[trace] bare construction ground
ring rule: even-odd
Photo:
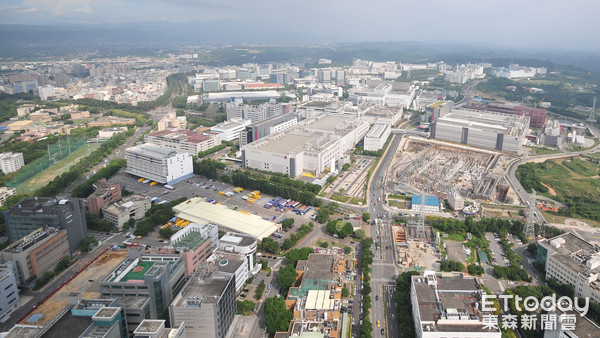
[[[428,244],[425,248],[425,243],[417,240],[409,240],[409,248],[407,252],[409,256],[410,267],[421,268],[428,267],[432,267],[439,259],[436,254],[432,247]]]
[[[464,252],[463,244],[464,243],[452,240],[445,240],[444,242],[446,245],[446,250],[447,256],[449,260],[455,261],[463,263],[466,263],[465,250]]]
[[[23,320],[20,324],[43,326],[60,312],[67,304],[67,295],[72,292],[77,292],[82,294],[82,298],[97,298],[100,296],[99,287],[97,280],[103,278],[119,264],[128,253],[125,251],[120,250],[118,251],[109,251],[97,260],[75,278],[38,307],[27,319]],[[38,321],[29,321],[33,317]],[[41,313],[41,318],[37,318]],[[92,280],[97,282],[88,282]]]
[[[443,197],[448,196],[453,190],[459,193],[464,198],[474,199],[504,203],[510,198],[508,186],[503,176],[503,167],[506,160],[502,155],[496,152],[477,149],[459,145],[454,145],[438,141],[415,139],[409,138],[401,152],[397,152],[388,175],[389,180],[406,184],[426,193],[433,194]]]

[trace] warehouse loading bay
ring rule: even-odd
[[[504,175],[504,169],[514,157],[496,152],[431,140],[418,139],[410,137],[399,145],[399,149],[396,153],[387,175],[388,182],[394,182],[412,187],[422,192],[443,197],[449,196],[452,191],[458,192],[463,198],[485,202],[507,204],[518,203],[518,199],[509,187]]]

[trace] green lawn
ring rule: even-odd
[[[86,156],[90,153],[97,149],[101,145],[98,143],[89,143],[66,157],[45,170],[20,184],[17,188],[17,192],[25,194],[31,193],[44,186],[50,181],[52,181],[57,176],[67,171],[71,166],[78,162],[81,158]],[[87,151],[89,146],[89,152]]]
[[[365,199],[363,198],[352,198],[349,203],[351,204],[358,205],[359,202],[363,204],[364,205],[365,203]]]
[[[347,196],[337,195],[339,194],[333,194],[330,198],[333,200],[340,202],[345,203],[351,198]]]

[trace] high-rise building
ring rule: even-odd
[[[18,153],[6,152],[0,154],[0,170],[5,174],[18,171],[22,167],[24,166],[24,160],[23,153]]]
[[[169,307],[170,321],[172,325],[184,325],[188,335],[192,337],[207,337],[224,338],[226,335],[233,321],[237,309],[235,285],[235,277],[230,275],[217,272],[214,269],[205,271],[192,277],[185,286],[182,291],[173,301]]]
[[[40,86],[38,90],[39,95],[41,100],[45,101],[50,97],[54,96],[54,87],[51,85],[47,85],[43,86]]]
[[[47,271],[53,271],[60,260],[69,255],[69,246],[67,232],[51,227],[37,229],[29,235],[15,242],[1,252],[0,252],[3,262],[14,261],[16,264],[17,270],[21,284],[27,285],[37,278],[42,276]]]
[[[19,298],[19,294],[17,277],[14,272],[13,267],[9,264],[1,264],[0,267],[0,318],[10,314],[18,308]]]
[[[0,187],[0,206],[3,206],[7,198],[16,194],[16,188],[8,187]]]
[[[21,201],[4,212],[4,216],[9,240],[12,243],[30,234],[40,227],[48,226],[67,231],[69,243],[70,252],[77,250],[79,246],[87,235],[87,226],[84,209],[84,203],[80,200],[75,198],[58,200],[50,198],[39,198],[27,198]]]
[[[175,183],[193,176],[193,167],[192,158],[189,153],[167,149],[159,148],[146,144],[126,148],[127,167],[125,171],[131,174],[165,184],[170,184]]]
[[[145,255],[139,250],[131,249],[122,263],[100,282],[100,291],[102,296],[118,297],[124,295],[130,297],[150,297],[151,319],[166,319],[169,305],[180,291],[186,282],[185,265],[180,255]]]

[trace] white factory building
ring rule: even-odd
[[[391,128],[389,124],[379,123],[375,123],[364,138],[364,150],[371,151],[376,151],[382,149],[385,143],[391,132]]]
[[[193,156],[198,155],[198,152],[207,150],[221,144],[221,134],[217,133],[203,133],[187,130],[165,130],[154,133],[145,136],[146,143],[160,148],[171,149],[182,152],[186,152]]]
[[[300,122],[299,127],[293,131],[273,134],[246,145],[242,149],[242,162],[245,167],[283,173],[293,178],[301,176],[305,172],[315,176],[319,176],[329,169],[334,169],[337,161],[343,157],[346,152],[354,148],[357,143],[368,133],[369,123],[356,119],[350,119],[344,116],[323,115],[319,117]]]
[[[384,106],[395,107],[401,106],[406,107],[410,107],[416,95],[416,87],[407,82],[393,82],[378,80],[367,80],[365,84],[356,88],[356,89],[351,90],[349,98],[354,104],[376,104]]]
[[[220,123],[215,126],[211,127],[211,131],[217,133],[221,134],[221,141],[232,141],[239,138],[240,132],[244,131],[246,127],[252,123],[251,119],[246,120],[240,119],[235,119],[234,119]]]
[[[434,121],[431,125],[431,137],[447,141],[506,152],[517,153],[521,151],[529,125],[530,117],[524,116],[485,112],[472,110],[454,109],[452,111]]]
[[[125,172],[154,181],[165,184],[172,184],[193,176],[193,167],[192,156],[186,152],[182,152],[173,150],[160,148],[147,144],[143,144],[126,149],[126,153],[127,167]]]
[[[6,152],[0,154],[0,170],[5,174],[18,171],[22,167],[24,166],[24,160],[23,153],[18,153]]]
[[[484,292],[475,277],[465,277],[461,274],[443,273],[437,273],[433,271],[425,271],[423,276],[412,276],[411,291],[411,300],[415,329],[415,336],[419,338],[443,338],[450,337],[473,338],[502,338],[502,333],[499,327],[487,326],[484,321],[484,316],[494,315],[492,311],[482,311],[481,304]]]
[[[588,297],[592,302],[600,303],[600,280],[598,279],[600,275],[600,249],[595,245],[570,232],[555,237],[551,239],[539,241],[536,260],[544,265],[546,273],[546,278],[551,278],[562,284],[567,284],[574,287],[574,296],[581,298]]]

